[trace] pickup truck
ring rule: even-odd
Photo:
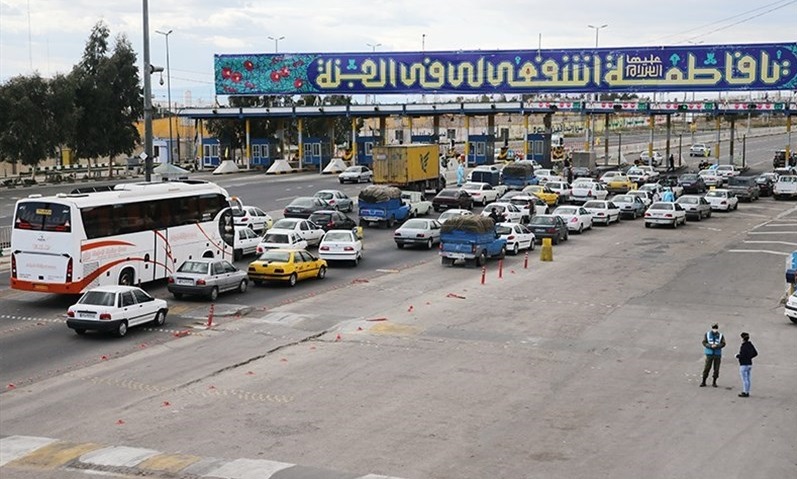
[[[530,162],[517,162],[505,166],[502,172],[502,182],[509,190],[523,190],[526,186],[538,184],[538,179],[534,173],[534,169]]]
[[[412,217],[423,216],[429,214],[432,209],[432,202],[425,199],[425,195],[421,192],[415,191],[401,191],[401,197],[405,204],[410,207],[410,211],[409,216]]]
[[[756,182],[756,177],[750,176],[738,176],[734,177],[730,177],[728,181],[727,189],[733,191],[739,199],[741,201],[751,202],[754,200],[758,200],[760,196],[760,190],[758,185]]]
[[[392,227],[398,222],[402,222],[408,218],[410,213],[410,206],[405,203],[401,197],[401,191],[395,187],[380,185],[373,185],[365,188],[361,191],[358,197],[359,217],[359,222],[360,226],[365,226],[376,223],[383,226]]]
[[[452,265],[459,261],[479,266],[483,266],[488,258],[504,258],[506,253],[506,241],[495,231],[495,224],[492,219],[476,215],[452,217],[441,226],[440,248],[441,264],[446,265]]]

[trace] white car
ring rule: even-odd
[[[643,216],[647,207],[639,195],[622,194],[624,195],[616,195],[612,198],[612,202],[620,209],[621,214],[627,217],[629,216],[633,219]]]
[[[480,182],[466,182],[461,188],[468,192],[473,198],[475,203],[483,205],[496,201],[499,196],[499,192],[488,183]]]
[[[541,214],[547,214],[548,206],[543,200],[533,195],[518,194],[511,197],[508,201],[519,208],[523,214],[525,218],[531,218],[536,215]],[[532,212],[532,207],[534,208]]]
[[[580,203],[595,199],[602,200],[606,199],[609,194],[604,185],[595,181],[589,180],[576,180],[572,185],[571,202]]]
[[[678,224],[686,224],[686,211],[682,208],[680,204],[673,202],[662,202],[658,201],[653,203],[647,210],[644,217],[645,221],[645,227],[649,228],[653,225],[665,224],[677,228]]]
[[[349,261],[356,267],[363,258],[363,248],[362,241],[354,231],[350,230],[330,230],[324,235],[319,244],[318,253],[318,257],[327,261]]]
[[[555,173],[552,169],[535,169],[534,174],[537,177],[540,184],[545,183],[549,181],[553,181],[556,179],[561,179],[561,177]]]
[[[500,237],[506,240],[506,249],[510,254],[517,255],[520,250],[529,250],[533,251],[535,247],[536,238],[533,232],[523,225],[515,223],[498,223],[496,226],[496,231]]]
[[[441,224],[445,223],[445,221],[452,217],[462,215],[473,215],[473,211],[462,209],[449,209],[440,214],[437,220]]]
[[[606,185],[607,184],[616,176],[625,176],[622,171],[613,170],[612,171],[608,171],[603,174],[599,179],[600,182]]]
[[[712,210],[721,210],[725,211],[736,210],[738,207],[738,198],[733,191],[726,189],[715,189],[707,192],[704,197],[710,204]]]
[[[593,225],[593,217],[583,206],[559,206],[554,210],[552,214],[561,217],[566,224],[569,231],[575,231],[579,233],[583,232],[586,229],[591,229]]]
[[[314,194],[314,196],[320,198],[328,203],[333,208],[343,212],[352,212],[354,203],[353,199],[343,192],[339,190],[320,190]]]
[[[583,206],[592,216],[594,223],[601,223],[608,225],[613,222],[619,222],[621,209],[611,201],[603,200],[592,200],[585,203]]]
[[[494,202],[496,203],[491,203],[485,206],[481,214],[482,216],[489,217],[493,209],[496,209],[498,214],[502,217],[504,222],[525,223],[529,221],[529,219],[520,208],[510,202]]]
[[[797,176],[793,175],[781,175],[773,187],[773,195],[776,200],[780,199],[797,197]]]
[[[718,165],[715,169],[716,173],[726,179],[732,177],[741,175],[741,170],[736,167],[737,166],[731,165]]]
[[[255,206],[243,206],[239,208],[236,207],[232,208],[233,222],[235,226],[245,226],[257,232],[262,232],[272,227],[273,223],[273,218],[261,209]]]
[[[788,299],[785,306],[785,316],[789,318],[793,323],[797,323],[797,292],[794,292]]]
[[[570,184],[565,181],[549,181],[545,183],[545,187],[546,186],[559,195],[559,199],[560,203],[565,203],[569,202],[572,194],[572,188]]]
[[[703,218],[711,218],[711,206],[703,196],[695,195],[685,195],[678,198],[676,202],[684,208],[688,220],[693,217],[698,221],[702,221]]]
[[[233,246],[233,259],[237,261],[244,256],[258,253],[257,252],[257,247],[261,240],[261,236],[256,233],[251,229],[245,226],[235,226],[235,236]]]
[[[157,327],[163,326],[168,312],[168,305],[165,300],[154,298],[139,287],[117,285],[93,288],[85,292],[76,303],[67,308],[67,326],[79,335],[83,335],[86,331],[113,332],[120,337],[125,336],[129,327],[150,323]]]
[[[660,175],[653,167],[646,165],[638,165],[628,169],[627,175],[630,179],[638,184],[642,184],[656,181]]]
[[[256,251],[259,254],[271,249],[283,249],[300,250],[307,249],[308,245],[307,241],[303,239],[295,231],[287,229],[272,228],[261,238]]]
[[[652,196],[649,191],[634,190],[625,194],[628,195],[635,196],[639,198],[644,204],[646,208],[650,206],[653,202]]]
[[[426,249],[432,249],[433,246],[440,243],[441,223],[433,219],[426,219],[414,218],[406,221],[403,225],[394,231],[394,241],[399,249],[409,246],[421,245],[426,247]]]
[[[496,172],[500,173],[502,169],[502,165],[494,164],[492,165],[479,165],[475,167],[472,171],[467,174],[466,179],[467,183],[472,181],[473,172],[479,172],[477,171],[488,172]]]
[[[325,233],[323,229],[312,221],[306,219],[296,218],[284,218],[276,221],[273,226],[273,229],[282,230],[289,230],[296,233],[310,245],[317,245]]]
[[[703,157],[708,157],[711,152],[711,148],[707,145],[703,143],[697,143],[690,146],[689,153],[690,157],[696,156]]]
[[[430,200],[426,200],[424,193],[417,191],[401,191],[401,199],[410,206],[410,217],[424,216],[429,214],[433,208],[432,202]]]
[[[354,183],[369,182],[373,180],[373,172],[366,166],[358,165],[348,167],[338,175],[339,181],[341,184],[349,182]]]
[[[638,188],[639,191],[648,191],[653,202],[659,201],[664,190],[661,184],[655,183],[645,183]]]
[[[702,178],[704,183],[708,187],[714,186],[715,187],[721,187],[726,179],[720,175],[719,175],[715,169],[705,169],[699,171],[698,175]]]
[[[657,166],[661,164],[663,160],[663,155],[657,151],[653,151],[653,156],[651,157],[648,151],[643,151],[640,155],[640,162],[645,165]]]

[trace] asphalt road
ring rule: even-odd
[[[69,441],[127,445],[201,456],[263,458],[328,470],[386,474],[405,478],[578,477],[695,477],[710,463],[714,475],[737,477],[792,477],[797,473],[794,393],[797,389],[797,329],[782,316],[783,260],[797,245],[796,203],[765,199],[677,230],[644,228],[640,220],[594,229],[555,249],[555,262],[542,264],[534,253],[526,270],[521,257],[507,259],[501,280],[491,263],[485,285],[480,285],[478,269],[441,267],[436,251],[396,250],[389,230],[366,230],[366,260],[358,267],[333,268],[326,280],[301,283],[295,288],[258,287],[243,295],[223,295],[215,307],[247,314],[216,317],[213,329],[205,330],[208,303],[169,300],[172,311],[164,330],[135,329],[123,339],[91,335],[79,338],[64,327],[62,315],[71,299],[1,290],[0,341],[0,434],[54,437]],[[334,178],[306,174],[273,178],[246,173],[215,179],[230,192],[276,213],[292,197],[339,185]],[[720,322],[729,344],[718,390],[697,388],[702,361],[700,337],[714,320]],[[732,357],[741,330],[747,330],[761,353],[754,368],[752,398],[737,399],[739,378]],[[749,140],[747,153],[765,167],[781,139]],[[1,468],[3,477],[29,477],[12,465]],[[156,296],[167,297],[164,285],[149,288]],[[359,187],[346,185],[342,189],[354,195]]]

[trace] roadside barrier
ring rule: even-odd
[[[553,251],[552,242],[551,238],[543,238],[540,256],[540,261],[553,261]]]

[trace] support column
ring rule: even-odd
[[[786,121],[786,145],[785,149],[786,157],[786,164],[788,165],[789,160],[791,156],[791,143],[792,121],[792,116],[787,114]]]
[[[386,136],[386,118],[384,117],[379,117],[379,133],[381,141],[381,143],[383,146],[388,144]]]
[[[609,141],[610,119],[610,113],[605,113],[604,124],[604,165],[608,167],[609,161]],[[619,158],[618,160],[618,166],[619,164]]]
[[[409,135],[405,134],[404,137],[404,143],[408,144],[412,143],[413,129],[413,117],[408,115],[407,120],[408,131]]]
[[[669,161],[669,157],[671,153],[671,137],[672,119],[672,115],[668,114],[666,117],[666,139],[664,159],[665,163]],[[669,166],[669,163],[666,164]]]
[[[298,168],[301,172],[303,169],[303,158],[304,154],[303,133],[303,121],[302,117],[297,119],[298,139],[298,153],[299,159]]]
[[[204,170],[204,148],[203,144],[204,130],[203,120],[199,118],[197,127],[198,139],[199,144],[195,147],[197,152],[198,162],[196,166],[196,170]]]
[[[525,113],[523,114],[524,124],[523,144],[524,158],[526,161],[529,157],[528,136],[529,134],[529,114]]]
[[[356,140],[357,132],[357,119],[352,117],[351,122],[351,136],[350,147],[349,149],[351,154],[352,162],[351,164],[353,165],[357,163],[357,144]]]
[[[734,153],[734,149],[735,145],[734,143],[735,127],[735,123],[736,119],[733,115],[730,119],[730,128],[729,151],[729,162],[731,165],[735,164]]]
[[[331,117],[327,119],[326,123],[327,129],[327,141],[330,154],[330,158],[334,156],[336,147],[335,142],[335,119]],[[325,153],[322,145],[321,157],[319,161],[319,168],[318,172],[322,174],[325,167],[324,160]]]
[[[470,150],[469,134],[470,122],[470,117],[466,114],[464,118],[465,136],[465,141],[464,148],[465,162],[467,163]]]
[[[719,165],[720,157],[721,148],[720,150],[721,136],[721,117],[717,114],[716,121],[716,136],[715,155],[715,159]]]
[[[245,118],[245,131],[246,135],[245,142],[246,140],[245,151],[245,155],[246,169],[249,170],[251,166],[251,125],[250,118]]]
[[[278,122],[277,136],[279,145],[279,149],[282,153],[283,158],[289,161],[290,159],[290,150],[289,145],[286,150],[285,139],[286,120],[280,119]],[[287,152],[287,158],[286,156],[285,152]],[[274,155],[276,157],[276,151]]]
[[[543,117],[544,137],[543,144],[542,161],[539,163],[545,168],[553,168],[552,159],[551,145],[552,135],[552,121],[553,113],[548,112]]]
[[[649,164],[652,164],[653,158],[653,147],[655,128],[655,115],[651,114],[649,118],[649,136],[648,149],[647,147],[649,158]]]

